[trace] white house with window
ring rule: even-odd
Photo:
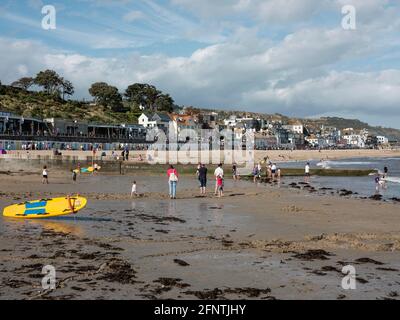
[[[343,138],[345,141],[346,139],[347,145],[360,148],[364,148],[365,147],[365,143],[364,136],[356,134],[349,134],[343,136]]]
[[[316,135],[313,135],[313,134],[305,138],[305,141],[307,141],[309,145],[315,146],[319,145],[319,141],[318,137],[314,136]]]
[[[301,123],[293,123],[295,124],[284,125],[283,128],[291,132],[299,134],[303,134],[304,127],[303,126]]]
[[[389,143],[389,139],[387,137],[383,136],[377,136],[378,145],[379,144],[387,144]]]
[[[157,124],[157,122],[156,121],[152,121],[152,116],[146,113],[142,113],[142,114],[138,119],[138,124],[141,125],[145,128],[152,128],[156,126]]]

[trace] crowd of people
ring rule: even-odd
[[[167,175],[169,190],[169,195],[170,199],[177,199],[177,188],[179,180],[179,174],[177,169],[172,165],[170,165],[167,171]],[[225,173],[222,164],[219,164],[215,170],[213,175],[215,182],[214,195],[218,197],[223,197]],[[206,196],[206,191],[208,180],[208,169],[204,163],[199,163],[196,172],[196,176],[199,184],[200,194],[202,196]],[[265,175],[268,181],[273,182],[281,180],[281,170],[276,163],[268,162],[265,168]],[[383,172],[379,172],[375,177],[376,191],[378,192],[383,189],[386,189],[386,183],[388,176],[389,169],[385,165]],[[254,183],[261,181],[263,174],[262,162],[260,162],[254,166],[252,174]],[[311,165],[307,162],[304,168],[304,172],[305,182],[309,182],[311,174]],[[49,175],[47,166],[44,166],[42,172],[42,184],[49,184]],[[73,183],[76,183],[78,174],[82,171],[78,162],[77,169],[71,170]],[[233,181],[239,180],[238,169],[236,164],[232,164],[232,177]],[[131,197],[139,196],[137,188],[137,182],[134,180],[131,191]],[[100,168],[97,163],[94,162],[92,174],[96,174]],[[129,150],[123,150],[122,158],[129,157]]]

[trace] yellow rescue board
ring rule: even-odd
[[[81,210],[85,207],[87,203],[87,199],[83,197],[76,196],[74,197],[68,197],[45,199],[33,201],[12,205],[5,208],[3,212],[3,216],[8,217],[28,219],[36,219],[54,217],[75,213]]]
[[[95,169],[94,167],[89,167],[87,168],[83,168],[79,169],[81,170],[81,173],[92,173],[96,170]],[[101,168],[99,165],[97,168],[97,170],[98,172]],[[79,170],[76,171],[79,173]]]

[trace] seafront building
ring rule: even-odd
[[[254,144],[256,149],[263,150],[273,149],[358,148],[374,148],[398,144],[397,140],[380,135],[376,136],[369,134],[368,130],[355,130],[351,128],[340,130],[334,127],[328,126],[315,127],[304,124],[297,120],[285,122],[277,120],[247,117],[240,117],[232,115],[225,119],[219,117],[218,112],[190,113],[185,113],[185,109],[180,112],[169,114],[161,112],[150,113],[144,111],[138,118],[138,123],[124,124],[102,124],[79,120],[50,118],[38,119],[31,117],[27,118],[8,112],[0,112],[0,149],[5,150],[38,149],[79,150],[90,150],[94,148],[105,150],[117,150],[123,148],[134,150],[146,149],[155,141],[148,138],[150,130],[162,130],[167,136],[170,130],[177,136],[179,144],[184,144],[190,137],[186,136],[188,132],[200,133],[201,129],[224,130],[231,130],[234,138],[238,140],[242,139],[244,146],[246,132],[254,133]]]

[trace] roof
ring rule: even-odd
[[[298,120],[289,120],[288,123],[289,126],[303,126],[303,124]]]
[[[147,112],[143,112],[139,117],[142,117],[140,116],[144,115],[148,118],[150,119],[152,116],[151,114]]]
[[[193,116],[189,115],[171,114],[170,117],[173,121],[175,121],[180,124],[183,125],[189,126],[192,125],[195,120]]]
[[[169,115],[165,113],[158,112],[153,115],[152,120],[159,118],[160,120],[164,122],[168,122],[172,120],[171,119]]]

